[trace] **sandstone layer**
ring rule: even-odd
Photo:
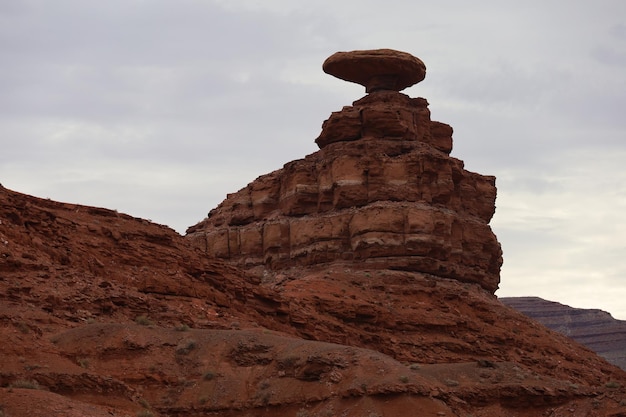
[[[488,224],[495,211],[495,177],[481,175],[464,170],[463,162],[449,155],[452,149],[452,129],[449,125],[431,120],[427,100],[420,98],[411,98],[396,91],[377,91],[332,114],[324,123],[316,142],[322,149],[302,159],[288,163],[281,169],[258,178],[243,189],[229,196],[200,223],[188,229],[187,236],[209,256],[223,259],[239,266],[251,267],[260,266],[272,270],[328,264],[334,261],[347,261],[371,267],[419,272],[475,283],[492,292],[497,289],[502,256],[499,243]]]
[[[626,370],[626,321],[614,319],[609,313],[598,309],[585,309],[575,308],[556,302],[545,300],[538,297],[504,297],[499,299],[505,304],[512,307],[539,322],[549,328],[565,335],[588,347],[612,363]]]

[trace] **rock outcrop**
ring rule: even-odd
[[[538,297],[503,297],[499,299],[505,304],[512,307],[549,328],[565,335],[588,347],[615,365],[626,370],[626,321],[614,319],[609,313],[598,309],[585,309],[575,308],[556,302],[545,300]]]
[[[441,277],[476,283],[493,293],[497,288],[502,257],[499,243],[488,225],[495,209],[495,177],[481,175],[464,170],[463,162],[450,156],[452,148],[452,127],[431,119],[427,101],[422,98],[411,98],[395,90],[422,79],[426,71],[420,67],[421,61],[387,50],[364,53],[345,53],[338,58],[334,55],[325,63],[333,72],[367,86],[369,94],[330,116],[316,141],[321,150],[302,159],[288,163],[281,169],[258,178],[243,189],[229,196],[200,223],[188,229],[188,237],[209,256],[224,259],[238,266],[252,267],[259,266],[275,271],[293,267],[307,267],[339,261],[359,263],[370,268],[383,268],[428,273]],[[362,78],[355,76],[360,68],[368,75]],[[381,79],[394,80],[385,84]]]
[[[526,417],[544,415],[593,416],[626,415],[626,374],[587,349],[505,306],[480,286],[413,272],[336,267],[272,273],[259,279],[241,270],[207,258],[171,229],[107,209],[60,203],[16,193],[0,187],[0,366],[0,412],[11,417],[154,416],[285,416],[342,415],[348,417],[376,415],[410,415],[439,416]]]

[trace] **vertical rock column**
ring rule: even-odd
[[[452,127],[431,120],[427,101],[422,98],[411,98],[399,91],[424,79],[426,70],[423,62],[407,53],[389,50],[337,52],[327,59],[323,66],[324,71],[339,78],[364,85],[367,95],[332,115],[323,123],[321,135],[315,140],[321,150],[302,159],[287,163],[282,169],[260,177],[238,192],[230,195],[200,223],[188,229],[188,236],[210,256],[223,258],[241,266],[279,269],[333,262],[354,262],[372,268],[390,268],[421,272],[468,282],[475,282],[492,292],[497,289],[502,260],[500,246],[488,224],[495,211],[495,178],[465,171],[462,161],[449,156],[452,149]]]

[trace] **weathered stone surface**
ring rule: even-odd
[[[426,68],[421,60],[407,53],[389,49],[379,49],[344,52],[338,52],[330,56],[323,64],[323,70],[327,73],[343,80],[360,84],[366,87],[367,93],[384,90],[400,91],[421,81],[425,78]]]
[[[495,178],[465,171],[462,161],[448,156],[452,149],[452,127],[431,120],[427,100],[420,98],[412,98],[395,91],[380,91],[369,95],[334,113],[324,122],[317,142],[321,150],[302,159],[285,164],[282,169],[260,177],[243,189],[231,195],[203,221],[188,229],[188,237],[209,255],[225,259],[241,266],[256,266],[277,270],[350,260],[358,263],[384,265],[388,268],[419,272],[475,283],[492,292],[497,290],[502,259],[500,247],[488,224],[494,213],[496,193]]]
[[[618,400],[625,397],[626,374],[581,346],[505,306],[479,286],[423,273],[390,270],[386,258],[339,261],[320,268],[293,268],[277,271],[265,270],[261,279],[224,263],[208,259],[170,228],[106,209],[61,203],[12,192],[0,187],[0,383],[0,404],[5,416],[140,416],[148,403],[156,415],[295,416],[300,409],[319,415],[401,415],[456,415],[502,416],[504,403],[509,416],[554,415],[554,407],[577,410],[576,416],[615,415],[625,409]],[[285,215],[265,222],[263,242],[281,242],[278,237],[293,239],[299,247],[315,246],[317,253],[333,252],[346,245],[342,240],[352,236],[373,247],[377,239],[390,252],[386,239],[396,240],[394,229],[402,224],[419,239],[434,239],[432,233],[449,213],[425,208],[405,214],[406,207],[385,207],[382,203],[369,206],[349,219],[338,216],[300,216],[303,232],[285,233]],[[337,237],[327,241],[317,240],[318,233]],[[306,248],[296,256],[309,256]]]
[[[427,101],[422,98],[411,98],[403,94],[392,92],[380,92],[375,95],[369,95],[353,103],[353,106],[346,106],[339,112],[332,113],[329,119],[323,123],[322,131],[316,141],[319,147],[323,148],[331,143],[356,140],[369,137],[401,141],[416,141],[429,144],[439,151],[449,154],[452,149],[452,129],[449,125],[439,122],[431,121]]]

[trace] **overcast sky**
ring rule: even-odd
[[[455,127],[453,156],[465,161],[467,170],[497,176],[497,211],[491,224],[505,251],[500,296],[534,295],[582,308],[601,308],[624,320],[626,313],[626,0],[431,1],[299,0],[0,0],[0,183],[13,190],[55,200],[110,208],[170,226],[182,234],[227,196],[260,176],[317,150],[314,141],[328,115],[364,96],[364,88],[323,74],[322,61],[336,51],[383,48],[401,49],[421,58],[427,66],[426,80],[404,92],[429,99],[432,118]]]

